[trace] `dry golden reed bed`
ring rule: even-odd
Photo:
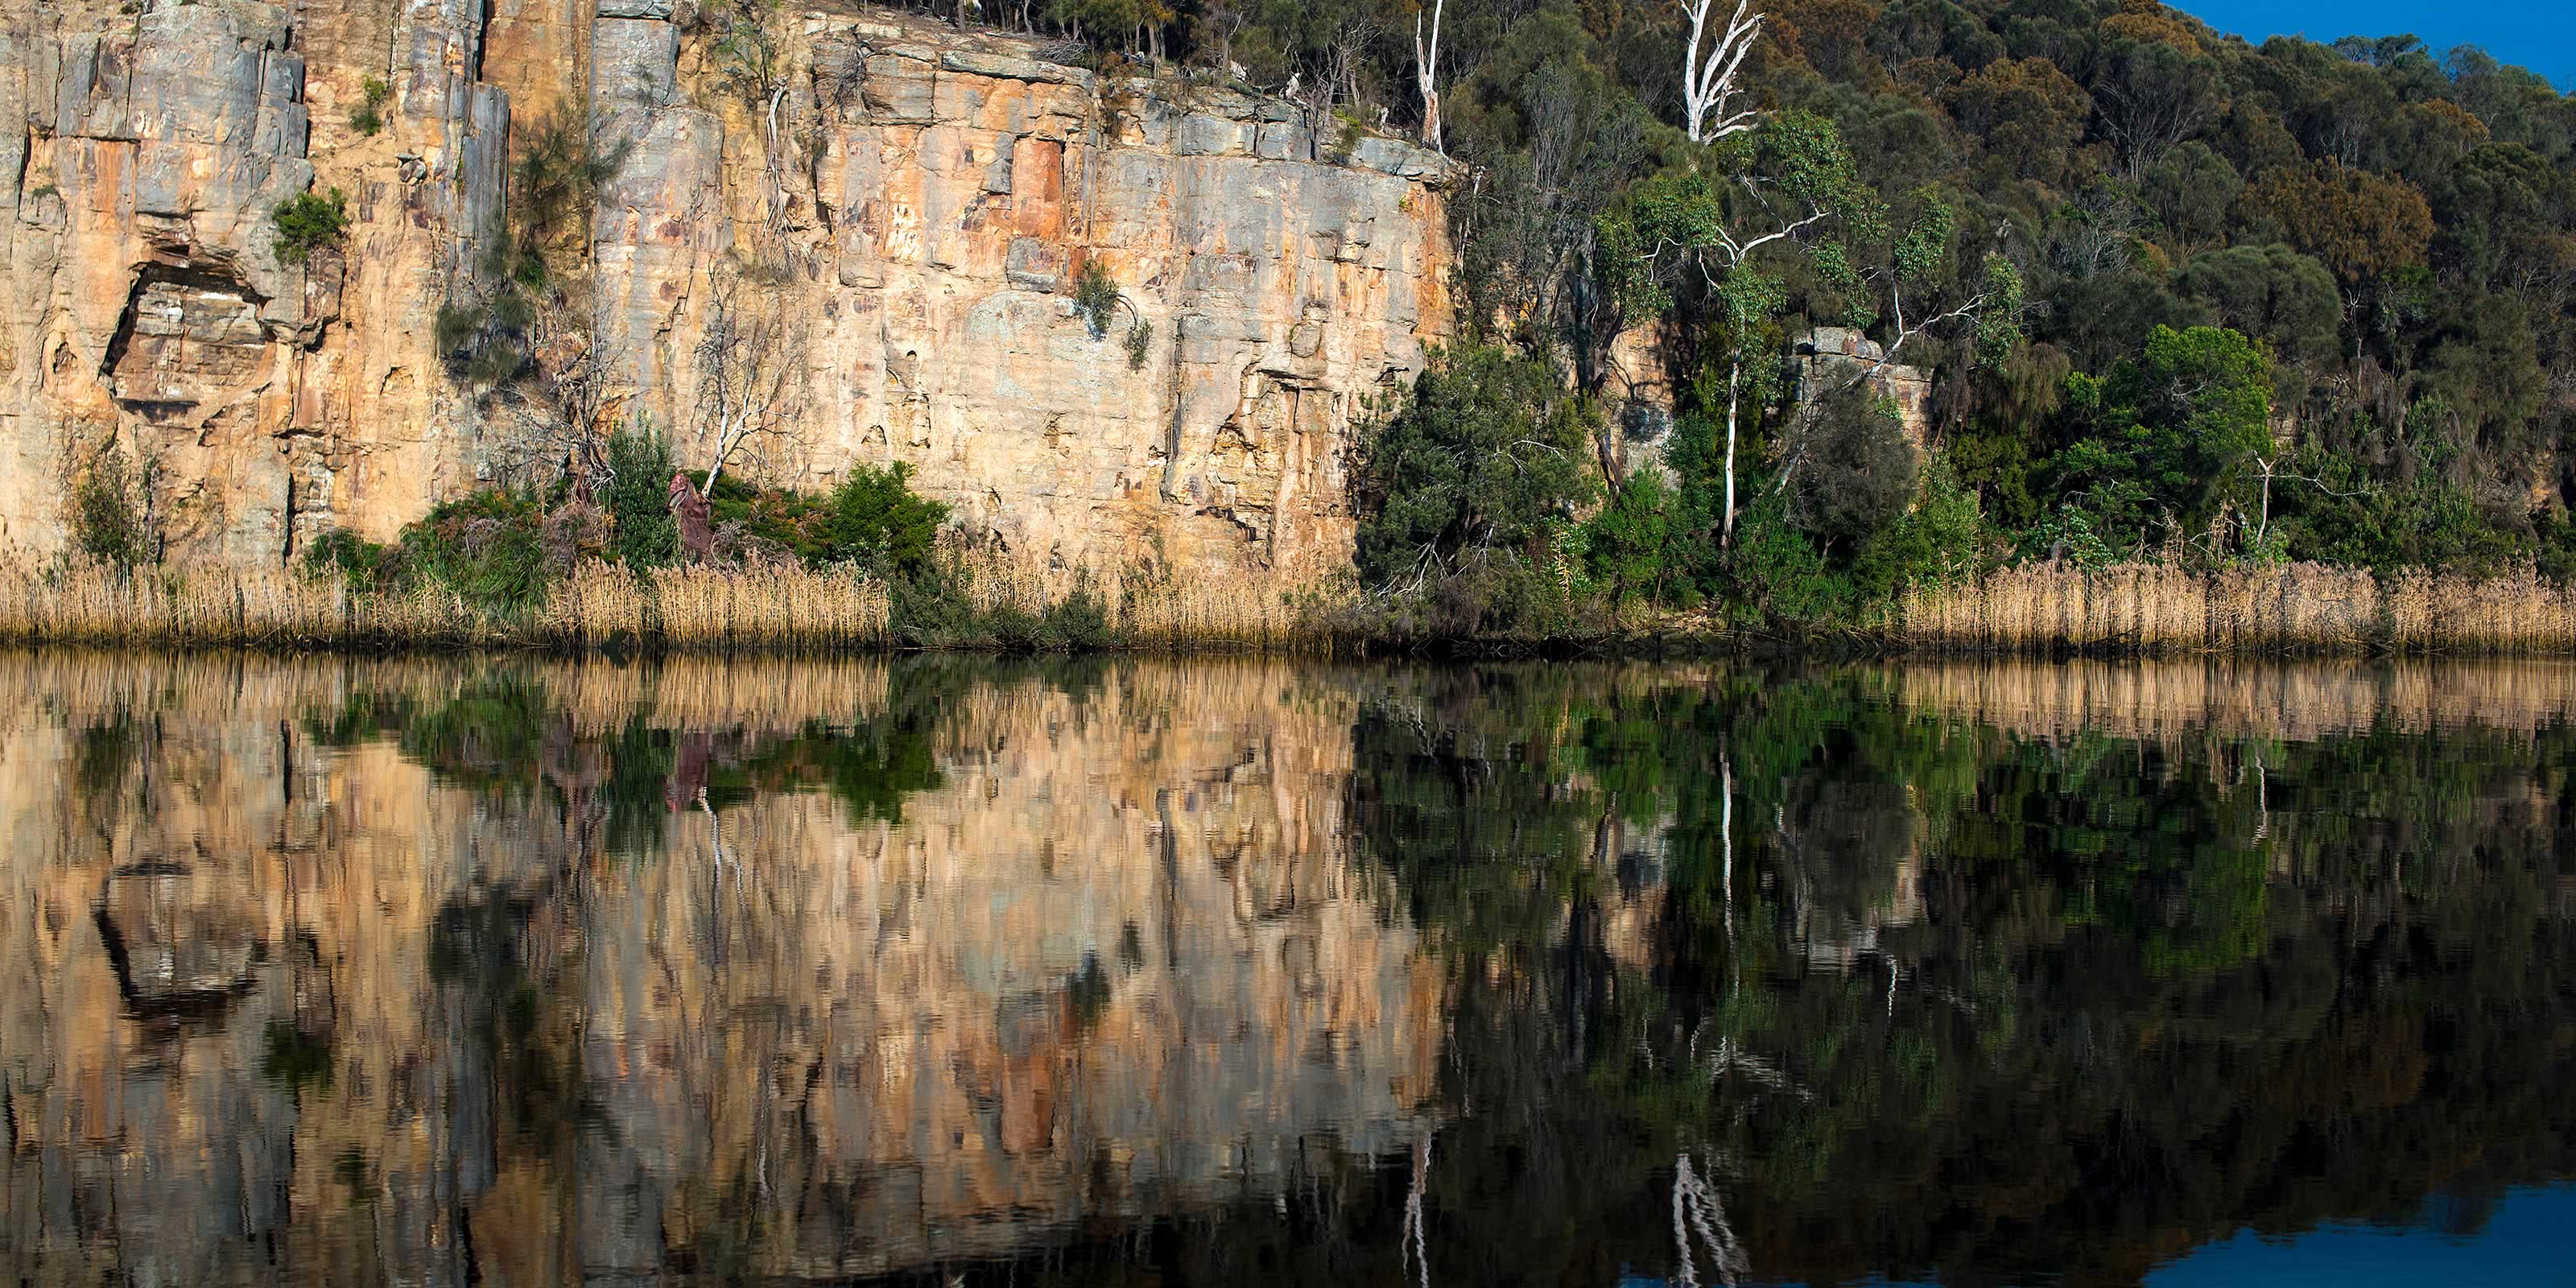
[[[674,650],[816,653],[894,648],[888,586],[843,570],[809,570],[799,565],[664,568],[642,573],[594,559],[550,584],[543,608],[519,618],[483,611],[436,585],[380,594],[353,593],[342,580],[276,569],[180,573],[75,560],[33,569],[0,565],[0,641],[138,646],[251,645],[290,649],[415,645],[594,647],[618,643]],[[1096,597],[1120,646],[1161,652],[1330,652],[1322,598],[1224,579],[1089,575],[1078,569],[1047,568],[992,551],[961,552],[972,607],[979,615],[1007,611],[1033,618],[1081,590]]]
[[[2529,568],[2489,578],[2411,571],[2383,581],[2366,570],[2302,563],[2194,574],[2158,564],[2126,564],[2091,572],[2058,563],[2003,569],[1968,587],[1911,590],[1902,598],[1894,642],[1923,651],[2294,654],[2342,654],[2372,652],[2536,655],[2576,651],[2576,590],[2551,584]]]
[[[75,561],[42,571],[0,570],[0,640],[111,645],[256,645],[309,648],[415,643],[573,646],[652,641],[669,648],[816,651],[880,647],[887,641],[888,597],[885,586],[843,573],[810,571],[795,565],[740,569],[672,568],[643,575],[593,559],[553,585],[545,607],[522,620],[482,612],[435,586],[388,594],[355,594],[338,578],[313,578],[278,569],[184,575]]]
[[[72,561],[37,570],[0,566],[0,641],[136,646],[251,645],[290,649],[417,645],[595,647],[617,644],[680,651],[810,653],[879,650],[917,642],[895,638],[888,586],[843,570],[808,570],[799,565],[664,568],[641,573],[593,559],[552,584],[543,608],[516,618],[484,611],[433,585],[390,594],[354,594],[342,582],[279,569],[177,573]],[[2486,579],[2414,571],[2383,581],[2364,570],[2302,563],[2200,574],[2143,562],[2089,572],[2059,563],[2007,568],[1963,588],[1917,588],[1902,597],[1885,641],[1916,652],[2351,655],[2371,652],[2530,655],[2576,653],[2576,590],[2551,584],[2528,568]],[[1116,646],[1144,651],[1331,654],[1351,651],[1367,632],[1347,595],[1261,586],[1240,578],[1089,574],[986,551],[963,554],[973,612],[1035,617],[1081,593],[1092,597]]]

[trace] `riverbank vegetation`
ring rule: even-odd
[[[2243,647],[2256,640],[2322,647],[2571,646],[2565,626],[2411,620],[2421,603],[2440,616],[2509,586],[2515,603],[2559,600],[2576,562],[2576,106],[2533,73],[2396,35],[2250,44],[2148,0],[1794,0],[1653,8],[1466,2],[1446,7],[1438,107],[1447,149],[1475,179],[1452,197],[1466,262],[1461,338],[1360,450],[1362,590],[1430,635],[1507,637],[1701,626],[1723,634],[1843,633],[1988,646]],[[1349,0],[1253,13],[1231,44],[1358,68],[1344,83],[1416,117],[1414,47],[1410,12]],[[1516,363],[1567,391],[1537,420],[1494,405],[1477,383]],[[2188,585],[2147,632],[2105,587]],[[1800,345],[1848,334],[1850,359],[1796,361]],[[1443,455],[1477,464],[1452,480],[1421,463]],[[2264,626],[2232,604],[2265,586]]]
[[[1453,339],[1396,399],[1361,416],[1346,455],[1354,564],[1299,587],[1221,592],[1162,568],[1058,568],[963,529],[892,469],[855,469],[820,493],[748,484],[784,413],[772,364],[794,335],[746,288],[725,307],[685,465],[706,503],[704,543],[688,542],[662,439],[616,422],[593,366],[535,361],[547,317],[580,331],[580,209],[626,154],[571,117],[543,127],[514,170],[513,229],[480,303],[441,312],[440,346],[461,381],[562,431],[499,488],[445,504],[387,544],[328,533],[277,573],[211,582],[160,565],[150,506],[119,514],[124,464],[104,458],[71,484],[85,564],[22,574],[8,591],[10,633],[561,641],[723,647],[792,637],[801,646],[1517,649],[1839,638],[1868,646],[2009,649],[2576,649],[2576,164],[2576,107],[2535,74],[2402,36],[2244,42],[2149,0],[1771,0],[1658,8],[1521,0],[1182,3],[1134,11],[1087,0],[993,15],[1088,41],[1096,55],[1162,60],[1309,101],[1318,122],[1368,114],[1446,151],[1459,166],[1447,202],[1462,262]],[[1095,333],[1116,309],[1114,284],[1085,279]],[[760,23],[765,7],[713,4],[707,21]],[[736,286],[776,269],[751,246]]]
[[[669,501],[675,471],[669,443],[647,430],[612,433],[590,486],[483,490],[441,505],[385,543],[335,529],[308,543],[288,567],[241,570],[184,569],[159,559],[155,516],[136,498],[148,494],[119,455],[102,455],[75,487],[75,554],[43,566],[0,569],[0,640],[113,644],[255,644],[279,647],[518,646],[654,651],[739,650],[802,652],[921,648],[1057,653],[1115,648],[1206,651],[1331,651],[1348,629],[1344,604],[1326,594],[1254,591],[1140,566],[1107,572],[1050,566],[947,527],[948,509],[913,492],[906,467],[855,468],[825,492],[753,487],[734,475],[716,481],[696,548]],[[705,485],[705,472],[681,472],[692,487]]]

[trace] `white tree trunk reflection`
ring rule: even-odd
[[[1682,1151],[1676,1158],[1672,1195],[1672,1209],[1677,1256],[1676,1283],[1695,1288],[1700,1282],[1694,1247],[1704,1247],[1717,1283],[1733,1288],[1749,1273],[1748,1261],[1725,1216],[1722,1200],[1713,1184],[1699,1174],[1688,1151]]]

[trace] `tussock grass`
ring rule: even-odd
[[[2245,567],[2197,575],[2164,565],[2135,563],[2091,571],[2051,562],[2004,569],[1965,587],[1920,587],[1903,595],[1893,641],[1916,650],[2012,653],[2104,652],[2155,655],[2189,652],[2326,655],[2377,652],[2477,654],[2546,654],[2576,651],[2576,590],[2548,583],[2529,567],[2487,578],[2412,570],[2383,582],[2367,570],[2308,563]]]

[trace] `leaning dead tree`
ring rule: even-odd
[[[704,495],[712,495],[718,477],[728,466],[749,456],[760,443],[780,435],[801,406],[802,342],[777,292],[748,281],[737,267],[714,274],[706,324],[694,353],[698,388],[697,414],[700,457],[708,463]]]
[[[1442,138],[1439,97],[1436,87],[1441,21],[1446,0],[1435,0],[1429,30],[1428,45],[1424,39],[1422,17],[1417,9],[1415,44],[1418,88],[1423,102],[1422,138],[1425,144],[1445,154]]]
[[[1764,20],[1763,14],[1748,12],[1750,0],[1738,0],[1733,15],[1703,59],[1702,48],[1707,38],[1708,19],[1715,0],[1679,0],[1680,8],[1690,21],[1689,41],[1686,46],[1683,89],[1688,137],[1694,142],[1711,142],[1753,128],[1757,113],[1749,109],[1729,114],[1728,103],[1740,89],[1736,79]]]

